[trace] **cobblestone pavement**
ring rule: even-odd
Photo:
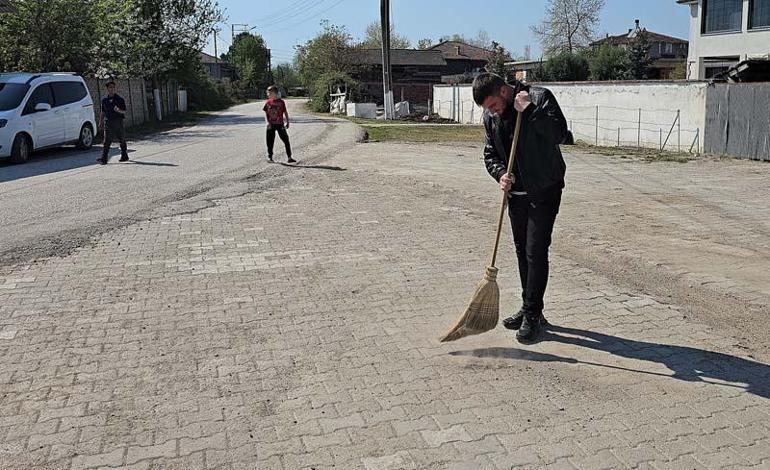
[[[563,239],[555,246],[547,315],[555,326],[544,342],[523,348],[503,329],[447,345],[436,340],[467,304],[491,246],[498,193],[485,174],[476,147],[363,144],[323,161],[308,161],[306,168],[285,168],[241,196],[219,199],[213,207],[137,223],[108,233],[69,255],[0,270],[0,468],[78,469],[120,467],[134,469],[435,469],[770,468],[770,368],[760,352],[746,351],[730,333],[688,313],[691,306],[635,286],[589,259],[604,248],[621,257],[623,245],[601,244],[619,212],[634,218],[632,208],[592,202],[585,186],[566,193],[557,235]],[[718,164],[650,165],[577,154],[570,159],[570,184],[594,178],[598,188],[633,170],[645,175],[645,191],[668,189],[664,174],[724,172]],[[508,312],[518,308],[515,265],[509,248],[499,261],[503,308]],[[618,226],[648,261],[667,257],[672,245],[650,254],[631,221]],[[763,309],[767,283],[734,278],[745,298]],[[767,206],[751,220],[748,210],[736,218],[767,230]],[[735,182],[717,189],[727,199],[746,188]],[[767,165],[728,163],[733,166],[767,174]],[[595,244],[574,235],[595,227]],[[755,257],[766,256],[767,238],[757,241]],[[661,272],[688,262],[681,253]],[[701,208],[696,219],[706,224],[707,208]],[[714,274],[693,270],[693,280]]]

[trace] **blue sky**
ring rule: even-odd
[[[408,36],[414,46],[420,38],[431,38],[435,41],[441,36],[457,33],[472,37],[481,29],[487,30],[491,38],[517,54],[522,54],[526,45],[530,45],[533,57],[539,56],[540,47],[528,28],[543,19],[546,0],[391,0],[392,16],[397,33]],[[319,25],[321,19],[327,19],[335,24],[344,25],[355,38],[361,38],[367,24],[379,19],[379,0],[218,0],[228,16],[228,24],[222,24],[218,42],[219,53],[225,52],[231,41],[230,23],[247,23],[264,37],[272,51],[274,64],[290,61],[293,55],[293,46],[309,40],[321,29]],[[601,15],[600,34],[620,34],[632,27],[637,17],[648,30],[687,39],[688,34],[689,8],[678,4],[673,0],[607,0]],[[206,50],[213,54],[213,43]]]

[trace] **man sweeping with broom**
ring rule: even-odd
[[[567,138],[568,130],[565,118],[553,94],[548,89],[527,86],[517,81],[509,85],[498,75],[485,73],[478,76],[473,83],[474,101],[485,109],[483,118],[486,134],[484,154],[487,171],[499,183],[501,190],[505,192],[492,262],[468,309],[441,341],[451,341],[467,335],[480,333],[494,327],[498,317],[498,291],[495,281],[497,270],[494,266],[506,202],[512,226],[522,288],[523,305],[519,312],[503,321],[504,327],[517,331],[517,340],[528,345],[537,341],[547,323],[543,315],[543,299],[549,275],[548,253],[555,219],[559,210],[566,166],[559,147]]]
[[[548,253],[554,224],[560,204],[566,166],[559,145],[565,141],[568,131],[566,120],[553,94],[548,89],[526,86],[518,82],[507,84],[501,77],[494,74],[482,74],[475,79],[473,85],[474,101],[485,109],[484,120],[486,135],[484,154],[487,172],[498,181],[502,190],[508,193],[508,212],[512,226],[522,288],[523,305],[519,312],[503,321],[504,327],[517,331],[518,342],[529,343],[537,341],[543,328],[547,323],[543,315],[543,300],[549,275]],[[517,118],[521,120],[521,129],[511,176],[506,171]]]

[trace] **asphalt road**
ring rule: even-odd
[[[110,164],[102,166],[95,161],[101,151],[97,147],[85,152],[67,148],[37,153],[27,165],[0,164],[0,264],[14,263],[44,257],[65,255],[97,234],[144,219],[198,209],[207,204],[213,192],[218,198],[242,193],[262,181],[287,172],[313,169],[312,163],[361,138],[359,128],[347,122],[302,115],[303,102],[289,101],[292,124],[290,131],[295,158],[300,161],[300,168],[295,168],[266,162],[264,122],[261,102],[236,106],[194,126],[174,130],[129,143],[130,163],[118,163],[119,149],[113,148]],[[277,138],[275,158],[278,163],[287,161],[282,143]]]

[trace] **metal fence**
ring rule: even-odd
[[[561,106],[575,139],[602,146],[645,147],[690,152],[697,152],[700,147],[702,138],[700,129],[682,127],[682,110],[660,109],[630,108],[607,106],[575,106],[562,104]],[[433,100],[434,112],[455,121],[470,124],[481,124],[483,120],[483,110],[472,101],[464,100]]]
[[[110,80],[95,78],[86,78],[86,83],[95,103],[94,110],[98,125],[102,126],[98,121],[101,100],[106,94],[105,84],[112,80],[116,83],[117,93],[125,99],[127,107],[127,112],[125,121],[126,127],[134,127],[149,122],[155,121],[155,107],[151,81],[139,78]],[[179,84],[175,81],[160,82],[159,92],[162,114],[164,116],[176,113],[180,110],[179,104]]]
[[[723,154],[758,160],[770,161],[770,83],[754,83],[750,84],[718,84],[709,88],[706,100],[706,129],[704,142],[706,151],[710,153]]]
[[[606,106],[574,106],[567,104],[560,105],[575,139],[602,146],[634,147],[654,148],[687,152],[697,152],[700,147],[701,133],[700,128],[682,128],[682,111],[677,109],[659,109]]]

